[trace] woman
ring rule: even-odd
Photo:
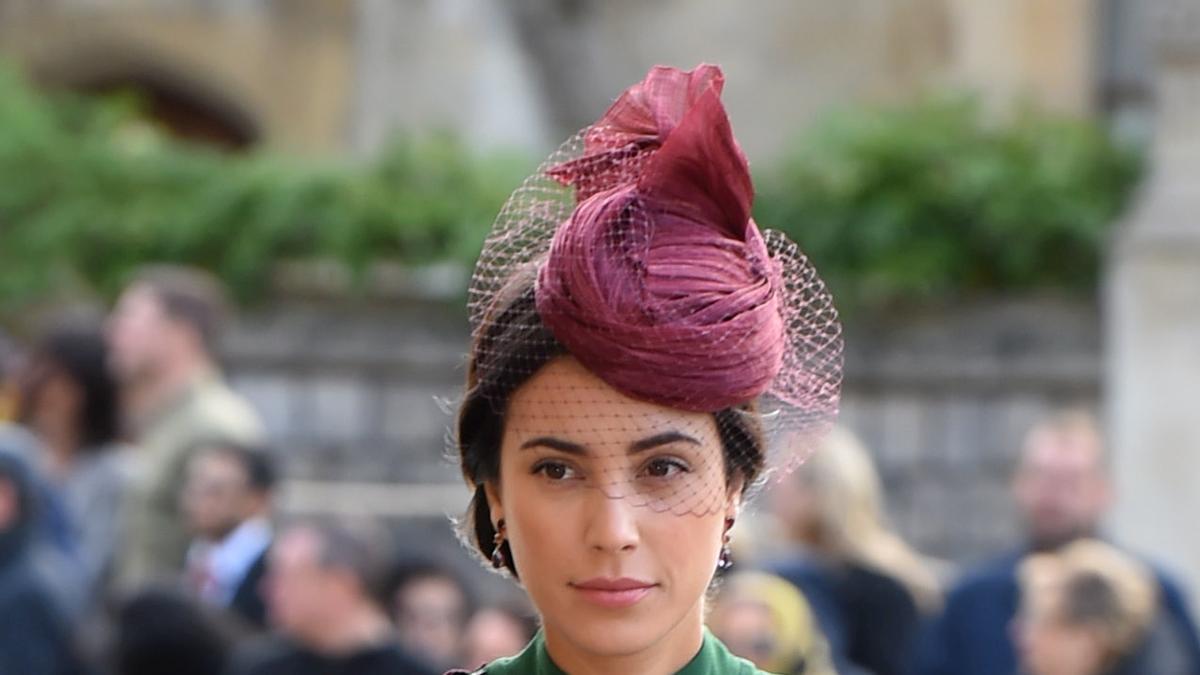
[[[737,572],[723,579],[708,621],[709,626],[731,651],[752,661],[757,666],[775,673],[790,675],[834,675],[835,671],[829,659],[828,649],[805,599],[796,587],[780,577],[760,572]]]
[[[784,561],[767,566],[799,587],[811,601],[843,671],[855,666],[878,675],[892,675],[907,672],[922,616],[937,612],[941,601],[938,582],[928,563],[889,528],[883,510],[883,489],[873,461],[863,445],[851,432],[839,428],[830,433],[817,453],[802,467],[772,490],[770,497],[773,513],[785,541],[794,548]]]
[[[1136,561],[1109,545],[1095,540],[1080,540],[1055,553],[1034,554],[1022,562],[1019,572],[1022,606],[1016,628],[1023,670],[1031,675],[1110,675],[1127,672],[1180,672],[1127,667],[1127,662],[1149,633],[1158,605],[1156,589],[1152,574]]]
[[[61,509],[57,536],[67,553],[70,570],[57,573],[56,585],[74,614],[85,616],[97,608],[107,584],[118,539],[118,514],[128,477],[118,437],[119,420],[117,386],[108,370],[106,345],[99,325],[74,319],[60,323],[41,336],[31,352],[18,411],[19,421],[37,436],[42,446],[39,471],[49,490],[49,508]]]
[[[463,634],[463,663],[482,664],[519,653],[537,632],[537,622],[526,602],[509,601],[488,604],[475,611],[468,621]]]
[[[729,535],[747,491],[769,472],[792,467],[835,414],[840,382],[841,334],[829,296],[809,264],[783,236],[762,234],[750,218],[752,188],[746,161],[735,141],[719,97],[724,79],[716,66],[702,66],[691,72],[659,67],[620,97],[600,120],[570,141],[514,193],[500,214],[477,265],[468,301],[474,333],[467,388],[458,423],[458,446],[463,474],[474,492],[464,529],[471,544],[495,566],[522,582],[541,618],[542,629],[521,655],[487,664],[481,672],[494,675],[513,673],[755,673],[754,665],[735,657],[703,628],[706,592],[718,566],[727,566]]]

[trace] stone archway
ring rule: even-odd
[[[75,84],[72,88],[85,93],[101,95],[118,93],[135,95],[141,103],[143,114],[175,137],[222,149],[241,150],[252,146],[259,140],[260,132],[252,120],[219,100],[195,91],[183,85],[181,79],[142,72],[134,72]]]
[[[256,144],[265,136],[261,124],[247,107],[236,102],[233,95],[205,81],[204,77],[176,64],[171,64],[160,55],[107,45],[103,48],[74,49],[33,65],[32,73],[36,81],[44,87],[98,95],[127,94],[138,98],[144,116],[178,138],[225,150],[244,150]]]

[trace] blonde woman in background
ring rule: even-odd
[[[785,557],[770,563],[769,568],[804,591],[830,643],[840,670],[863,669],[876,675],[908,672],[921,617],[937,611],[941,601],[938,579],[927,561],[892,531],[886,520],[882,485],[871,457],[861,442],[849,431],[838,428],[795,474],[772,490],[770,497],[772,514],[790,548]]]
[[[762,670],[783,675],[835,675],[827,646],[805,597],[792,584],[777,576],[761,572],[737,572],[724,578],[707,622],[714,634],[727,645],[733,653],[749,660]]]
[[[1020,566],[1021,608],[1016,627],[1022,667],[1030,675],[1108,675],[1128,671],[1125,663],[1149,632],[1158,608],[1157,590],[1153,575],[1138,562],[1113,547],[1098,540],[1088,539],[1072,543],[1057,553],[1034,554],[1025,559]],[[1167,675],[1156,670],[1154,675]]]

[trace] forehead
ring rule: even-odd
[[[506,415],[506,430],[521,435],[546,435],[567,436],[579,441],[590,435],[598,440],[636,437],[669,431],[686,433],[702,441],[716,440],[716,429],[712,414],[679,410],[629,398],[591,373],[572,357],[560,357],[550,362],[514,393]]]
[[[1084,434],[1043,429],[1031,432],[1024,449],[1022,465],[1025,469],[1042,472],[1069,473],[1086,473],[1100,470],[1100,449],[1094,441]]]
[[[308,529],[299,528],[285,532],[281,537],[277,545],[272,548],[271,555],[274,562],[282,564],[289,564],[293,566],[311,564],[315,564],[320,554],[321,542],[318,534]]]
[[[216,450],[204,450],[193,459],[190,464],[192,473],[206,477],[243,477],[246,472],[244,467],[240,461],[229,453]]]
[[[147,285],[139,283],[132,286],[123,292],[119,298],[117,304],[118,311],[125,314],[153,315],[162,313],[163,308],[159,297],[155,291]]]

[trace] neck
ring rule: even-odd
[[[205,355],[166,359],[161,369],[149,376],[132,383],[128,391],[128,404],[137,416],[153,413],[156,408],[171,400],[204,374],[213,370],[215,366]]]
[[[701,598],[690,612],[661,638],[640,651],[622,654],[598,654],[570,641],[567,637],[548,625],[544,629],[547,650],[552,660],[564,671],[573,675],[623,675],[629,673],[641,673],[647,675],[672,675],[686,666],[699,652],[703,643],[703,601]]]
[[[340,655],[352,653],[363,648],[384,643],[389,639],[391,634],[390,625],[382,613],[367,602],[359,602],[347,607],[341,612],[327,612],[323,625],[308,640],[309,646],[319,653],[327,655]]]

